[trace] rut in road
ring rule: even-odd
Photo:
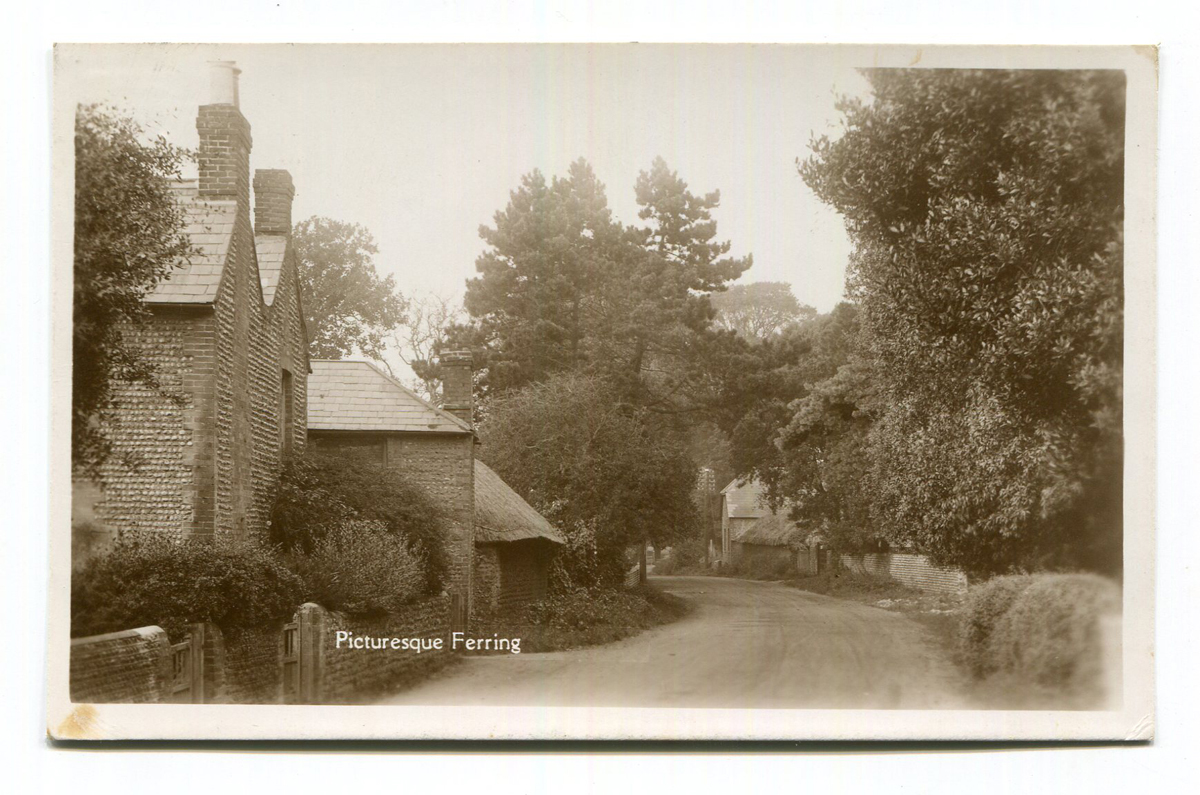
[[[966,706],[959,674],[922,626],[901,615],[776,584],[715,577],[655,577],[656,586],[694,602],[695,609],[682,620],[609,645],[565,652],[469,657],[443,675],[382,700],[383,705],[461,705],[824,708],[958,708]]]

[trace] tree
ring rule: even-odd
[[[143,298],[192,252],[184,230],[184,211],[171,195],[169,181],[180,177],[180,166],[191,154],[158,136],[147,143],[140,124],[116,110],[96,105],[78,106],[75,121],[75,190],[72,405],[72,464],[78,471],[93,472],[111,452],[98,418],[111,406],[115,382],[138,382],[157,387],[154,365],[129,335],[150,317]]]
[[[1084,566],[1110,571],[1120,570],[1124,77],[1118,72],[1057,71],[873,70],[866,73],[875,93],[872,101],[844,100],[845,132],[839,139],[818,138],[800,172],[818,196],[842,212],[854,245],[848,283],[862,310],[863,342],[886,405],[871,433],[874,516],[892,536],[921,545],[937,559],[981,573],[1036,566]]]
[[[732,284],[726,291],[713,294],[711,301],[716,313],[714,321],[717,326],[737,333],[751,339],[764,339],[779,333],[789,325],[816,317],[817,312],[812,306],[800,304],[792,292],[791,286],[783,282],[755,282],[747,284]]]
[[[417,300],[409,300],[407,309],[398,329],[391,336],[391,346],[403,363],[412,370],[418,381],[417,387],[427,400],[436,405],[441,404],[441,373],[436,359],[440,353],[450,349],[449,342],[453,330],[463,319],[463,310],[447,298],[432,294]]]
[[[293,241],[300,265],[305,321],[310,337],[310,354],[316,358],[338,359],[356,353],[382,361],[388,336],[403,320],[406,303],[392,276],[379,277],[372,259],[378,251],[371,233],[360,225],[315,216],[296,224],[293,233]]]
[[[480,237],[491,247],[475,260],[479,277],[469,280],[463,305],[475,321],[486,355],[486,388],[500,392],[537,382],[555,373],[578,368],[583,361],[587,302],[610,267],[623,232],[609,211],[603,186],[585,160],[572,162],[566,178],[554,177],[549,184],[538,170],[523,177],[505,209],[494,214],[495,227],[480,226]],[[458,329],[458,337],[468,336],[465,329]]]
[[[512,487],[552,521],[567,529],[583,526],[595,529],[597,552],[607,560],[619,562],[627,545],[645,540],[661,545],[699,531],[693,495],[698,470],[687,450],[687,439],[681,429],[623,400],[618,388],[601,377],[567,372],[491,399],[486,421],[479,428],[481,440],[480,456]],[[619,576],[620,565],[603,567]]]
[[[487,363],[486,389],[497,393],[539,382],[559,372],[586,372],[610,377],[637,404],[675,411],[681,398],[704,386],[705,375],[694,359],[715,354],[725,338],[711,330],[712,310],[707,296],[748,269],[751,260],[726,257],[730,243],[713,243],[716,227],[710,211],[719,205],[719,193],[697,198],[660,158],[637,181],[640,216],[651,223],[646,228],[626,227],[612,218],[603,186],[583,159],[571,164],[567,178],[555,178],[548,184],[538,171],[524,177],[505,210],[495,215],[495,228],[481,227],[481,235],[491,248],[476,260],[479,276],[468,283],[465,304],[474,326],[456,328],[452,336],[457,344],[473,341],[484,346]]]

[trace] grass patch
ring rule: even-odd
[[[568,650],[614,642],[650,628],[678,620],[690,611],[691,603],[647,584],[634,589],[594,588],[548,597],[528,607],[516,615],[500,615],[480,623],[490,632],[498,632],[501,637],[521,638],[521,653]]]

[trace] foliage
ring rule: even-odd
[[[870,70],[873,101],[844,100],[845,132],[839,139],[818,138],[800,172],[818,196],[842,212],[854,244],[848,283],[862,314],[862,346],[886,407],[870,432],[872,517],[882,532],[928,551],[937,561],[980,573],[1001,572],[1022,566],[1076,566],[1115,571],[1120,567],[1122,272],[1124,82],[1121,73],[1069,71]]]
[[[191,253],[182,207],[171,197],[170,180],[179,178],[181,164],[192,155],[158,136],[147,143],[140,124],[116,110],[96,105],[79,105],[75,120],[75,190],[72,410],[72,466],[91,473],[109,456],[110,446],[97,419],[111,405],[113,385],[118,381],[142,383],[157,388],[154,367],[127,335],[150,316],[142,299]]]
[[[80,637],[158,624],[177,640],[191,623],[212,622],[222,627],[239,628],[252,627],[290,616],[303,599],[303,586],[299,578],[286,568],[272,549],[249,542],[200,539],[176,542],[158,535],[119,540],[111,548],[73,571],[71,591],[72,637]]]
[[[428,584],[425,559],[401,533],[393,532],[382,521],[348,519],[330,528],[315,544],[311,553],[296,553],[291,556],[290,564],[304,582],[307,600],[316,602],[330,609],[360,615],[391,613],[425,594]]]
[[[993,578],[982,584],[970,589],[960,630],[960,651],[966,665],[974,676],[981,679],[997,671],[997,664],[991,655],[992,638],[1000,619],[1004,617],[1019,595],[1032,583],[1034,578],[1029,575],[1011,575]]]
[[[465,305],[474,323],[454,328],[451,335],[455,347],[482,346],[487,363],[482,387],[497,394],[544,380],[560,372],[579,372],[609,377],[636,404],[670,411],[703,388],[706,369],[699,364],[724,349],[731,336],[711,330],[712,311],[708,296],[749,268],[750,260],[727,257],[731,244],[715,242],[716,226],[710,215],[720,202],[716,192],[698,198],[660,158],[637,181],[636,194],[645,228],[626,227],[611,216],[603,185],[582,158],[571,165],[567,177],[549,181],[536,171],[524,177],[504,210],[495,214],[495,227],[482,227],[479,234],[490,247],[475,261],[479,276],[468,283]]]
[[[541,652],[576,648],[612,642],[638,633],[643,630],[679,619],[689,611],[689,605],[681,599],[646,585],[637,589],[601,588],[583,589],[551,595],[527,608],[521,615],[504,619],[497,626],[502,635],[522,637],[522,652]]]
[[[560,530],[567,544],[555,555],[549,571],[548,588],[550,593],[567,593],[582,589],[589,589],[622,582],[626,568],[623,547],[602,546],[597,539],[603,537],[591,523],[577,521],[568,525],[560,525]],[[560,513],[553,505],[545,511],[552,516]]]
[[[731,285],[725,292],[715,293],[710,300],[716,312],[714,321],[719,327],[735,332],[744,337],[757,340],[766,339],[783,331],[786,327],[815,317],[818,313],[813,307],[801,304],[793,294],[791,286],[785,282],[755,282]]]
[[[413,556],[425,561],[426,576],[424,591],[433,592],[440,588],[445,579],[448,564],[444,547],[445,525],[440,509],[421,489],[407,482],[399,472],[389,469],[384,477],[380,467],[310,451],[302,456],[293,457],[285,463],[271,517],[270,536],[271,542],[298,556],[321,554],[323,539],[336,530],[340,533],[326,553],[344,540],[342,528],[381,525],[401,543],[411,545]]]
[[[1120,588],[1112,581],[1094,574],[1054,574],[1036,576],[1012,598],[1011,605],[994,624],[988,640],[986,672],[994,671],[1032,685],[1059,688],[1069,692],[1098,693],[1102,687],[1102,677],[1107,661],[1103,647],[1100,622],[1103,617],[1119,615],[1121,607]]]
[[[399,328],[391,336],[392,347],[400,358],[413,372],[417,379],[416,389],[426,400],[435,405],[441,405],[441,372],[438,361],[439,354],[450,349],[448,345],[449,335],[453,327],[462,320],[463,310],[446,298],[432,294],[418,299],[410,300]]]
[[[660,544],[697,531],[696,510],[691,497],[697,475],[682,433],[649,412],[622,401],[616,387],[595,376],[564,374],[490,400],[486,420],[477,428],[482,441],[480,456],[513,488],[557,526],[594,528],[596,548],[604,570],[626,545],[649,538]]]
[[[357,353],[376,360],[382,360],[388,337],[403,321],[406,304],[391,275],[380,278],[372,259],[378,252],[372,234],[361,225],[314,216],[295,225],[293,232],[293,243],[299,261],[306,327],[310,338],[310,354],[315,358],[338,359]]]

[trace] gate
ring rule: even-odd
[[[173,703],[205,703],[204,683],[204,670],[203,649],[204,643],[202,627],[197,626],[183,641],[171,645],[172,677],[170,700]]]
[[[285,704],[300,703],[300,661],[299,626],[297,621],[284,625],[283,632],[283,698]]]
[[[283,625],[282,634],[282,701],[287,704],[309,704],[320,703],[320,671],[322,655],[321,646],[324,636],[323,611],[318,606],[306,604],[301,606],[293,622]]]

